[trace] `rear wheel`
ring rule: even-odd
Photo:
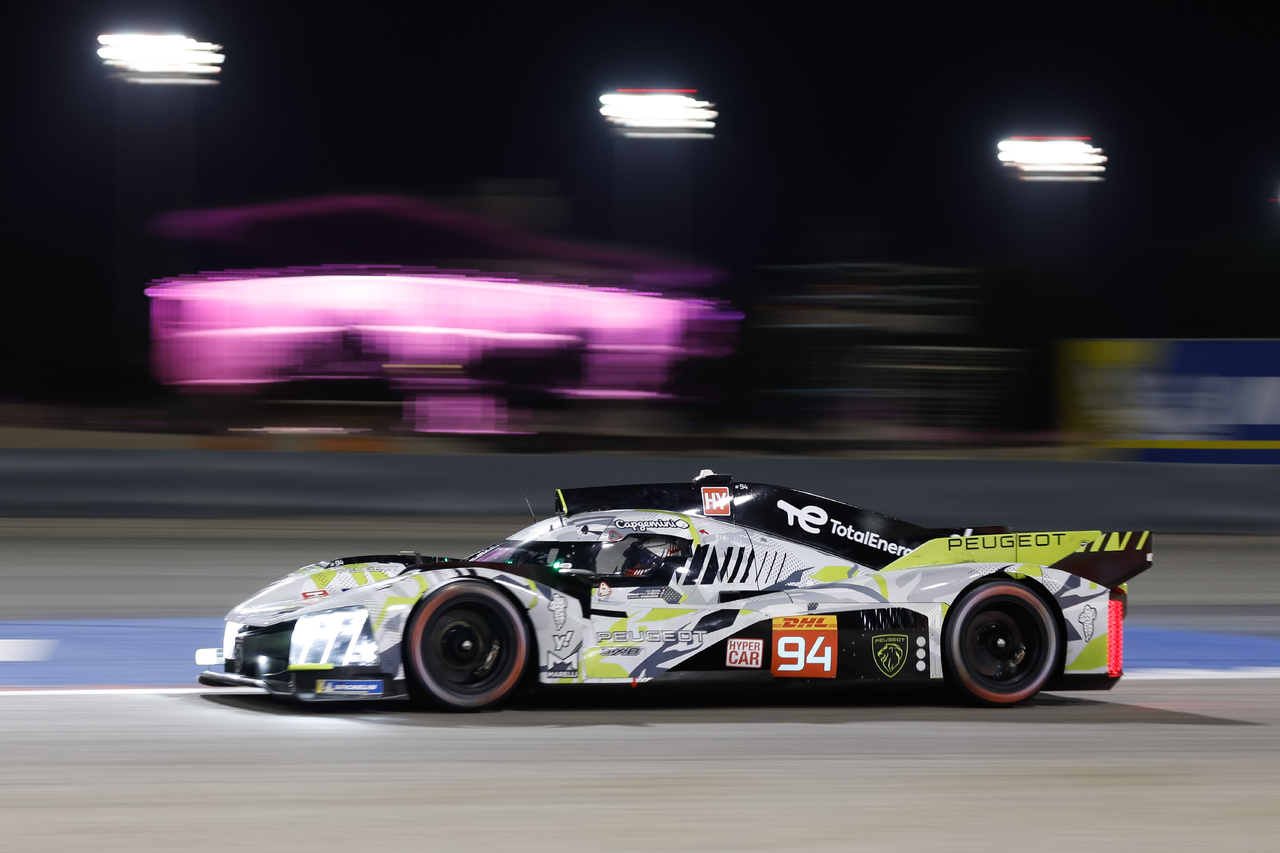
[[[530,638],[523,616],[514,604],[489,583],[462,581],[445,586],[422,603],[415,612],[403,640],[406,656],[406,675],[412,696],[451,710],[479,710],[495,706],[513,692],[521,680],[529,654]]]
[[[994,581],[979,586],[965,595],[949,612],[944,635],[944,661],[948,685],[966,699],[984,704],[1000,705],[1016,703],[1029,698],[1042,689],[1052,676],[1059,657],[1060,640],[1057,621],[1048,604],[1031,589],[1011,581]]]

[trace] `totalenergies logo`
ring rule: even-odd
[[[899,556],[909,553],[912,549],[883,539],[873,531],[863,531],[829,517],[826,511],[820,507],[811,505],[800,509],[783,500],[779,500],[776,505],[787,514],[788,526],[798,526],[810,534],[822,533],[822,527],[830,520],[830,534]]]
[[[828,521],[828,515],[821,507],[813,506],[807,506],[802,509],[795,506],[784,500],[779,500],[776,505],[787,514],[788,526],[793,526],[797,524],[808,533],[817,534],[821,532],[821,527]]]

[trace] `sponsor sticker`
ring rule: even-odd
[[[1004,534],[963,537],[953,536],[948,538],[948,551],[957,550],[978,550],[1044,547],[1051,545],[1061,545],[1066,533],[1026,533],[1022,534]]]
[[[1081,626],[1083,636],[1086,642],[1091,640],[1094,633],[1097,613],[1097,609],[1090,605],[1086,604],[1079,615],[1077,620]]]
[[[731,498],[729,487],[725,486],[705,486],[701,488],[703,508],[703,514],[707,516],[730,516],[732,511]]]
[[[702,631],[674,630],[631,630],[607,632],[596,632],[597,642],[633,643],[652,642],[657,643],[702,644],[705,640],[706,632]]]
[[[885,634],[872,636],[871,640],[872,648],[872,655],[878,669],[887,677],[891,678],[897,675],[902,669],[907,659],[909,647],[908,636],[904,634]]]
[[[729,639],[727,642],[726,667],[761,669],[762,665],[764,640],[760,639]]]
[[[836,653],[837,635],[837,618],[833,615],[806,615],[802,616],[777,617],[772,620],[772,633],[773,651],[771,663],[771,674],[776,677],[833,678],[837,675],[838,657]]]
[[[319,680],[316,684],[316,694],[334,694],[383,695],[383,681],[379,679],[370,679],[368,680]]]
[[[307,590],[302,592],[301,597],[305,600],[311,600],[326,597],[330,594],[327,589],[318,589],[316,590]]]
[[[553,592],[548,607],[552,612],[556,630],[562,630],[566,620],[566,616],[567,598],[557,592]]]
[[[798,526],[807,533],[818,534],[822,532],[825,525],[830,521],[829,534],[878,549],[897,556],[901,556],[911,552],[911,548],[883,539],[873,531],[863,531],[830,517],[824,508],[812,505],[799,508],[784,500],[777,500],[777,507],[785,512],[789,527]]]
[[[630,519],[618,519],[614,521],[613,527],[622,530],[631,530],[641,532],[652,532],[658,530],[677,530],[686,531],[690,528],[688,522],[680,518],[660,517],[658,518]]]
[[[568,678],[577,679],[579,674],[578,655],[576,651],[564,656],[559,655],[552,651],[548,651],[548,658],[546,674],[548,678],[557,679]]]
[[[785,512],[789,527],[798,525],[808,533],[817,534],[828,519],[826,511],[816,506],[807,506],[803,508],[798,508],[784,500],[777,500],[777,506]]]
[[[772,621],[774,631],[784,630],[791,631],[812,631],[835,630],[837,626],[837,619],[835,615],[828,614],[824,615],[811,615],[775,617]]]

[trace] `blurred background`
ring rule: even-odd
[[[0,228],[1,442],[6,446],[172,446],[281,450],[1001,455],[1005,457],[1278,461],[1280,350],[1258,339],[1273,337],[1280,163],[1273,144],[1277,118],[1252,100],[1265,63],[1264,37],[1228,11],[1063,19],[1055,13],[815,11],[768,18],[683,8],[677,13],[495,11],[330,4],[66,3],[14,9],[9,23],[22,36],[1,58],[7,110]],[[99,56],[101,34],[182,34],[207,46],[212,74]],[[1087,139],[1097,171],[1029,170],[1004,158],[1001,140]]]
[[[1044,850],[1075,850],[1090,832],[1132,850],[1274,850],[1280,818],[1280,322],[1280,115],[1272,104],[1274,29],[1251,6],[517,4],[64,1],[6,7],[0,96],[0,833],[14,850],[225,850],[228,834],[269,825],[274,849],[311,851],[373,841],[382,849],[598,849],[821,850],[900,845],[987,851],[1015,831]],[[504,710],[464,718],[389,707],[295,708],[197,686],[193,650],[219,645],[226,611],[284,573],[321,559],[404,550],[463,557],[550,513],[554,488],[692,479],[701,468],[810,491],[931,526],[1153,531],[1155,567],[1132,581],[1124,630],[1125,680],[1109,694],[1044,694],[1014,709],[962,708],[937,695],[646,693],[520,699]]]

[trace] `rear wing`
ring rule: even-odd
[[[1109,588],[1117,588],[1153,565],[1153,537],[1149,531],[1106,532],[1078,550],[1055,562],[1052,567],[1081,577]]]
[[[930,540],[882,569],[886,572],[931,565],[946,565],[969,562],[1031,563],[1066,571],[1109,588],[1116,588],[1152,566],[1153,538],[1150,531],[1122,531],[1108,532],[1093,530],[1025,533],[1001,533],[965,536],[955,535]]]

